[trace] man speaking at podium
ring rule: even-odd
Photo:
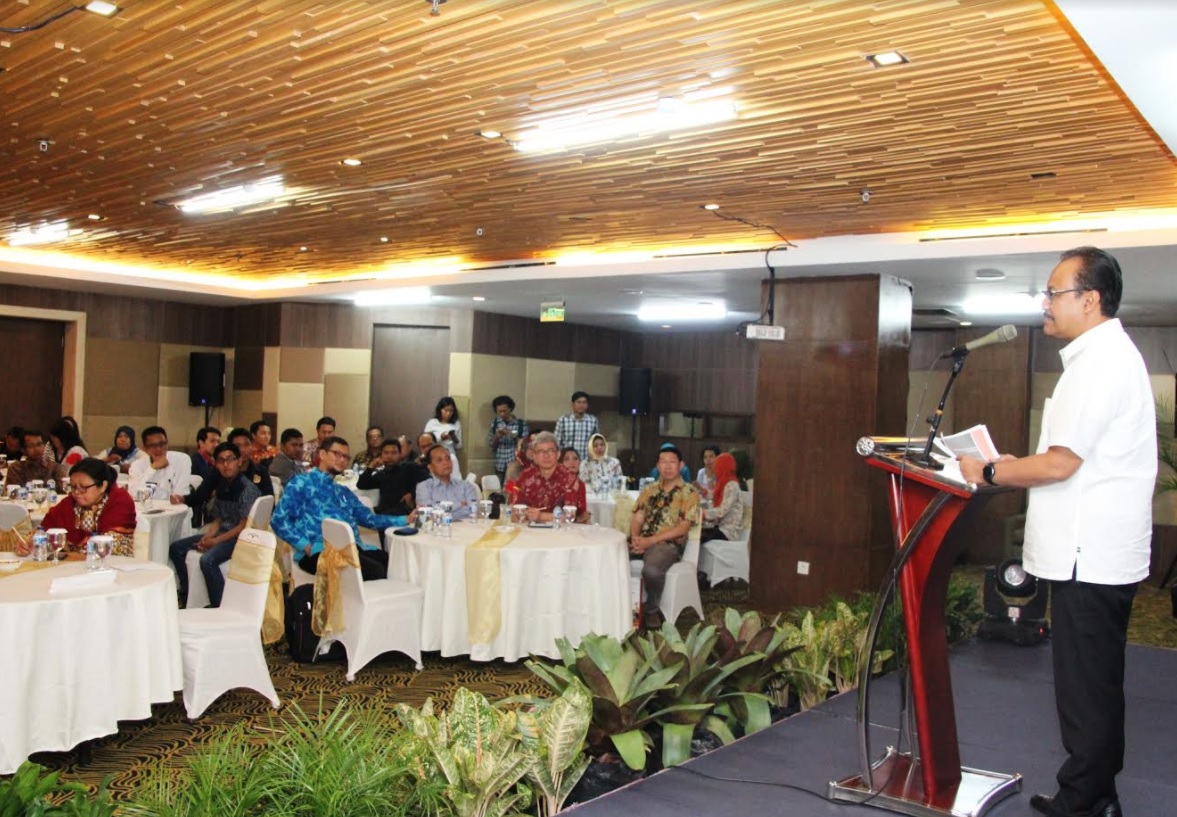
[[[1100,249],[1085,247],[1065,252],[1051,274],[1043,297],[1044,333],[1068,342],[1060,352],[1064,371],[1044,409],[1040,441],[1036,454],[1018,459],[1005,454],[992,464],[968,457],[961,460],[962,474],[967,481],[1030,489],[1023,556],[1026,572],[1048,581],[1051,589],[1053,672],[1062,743],[1068,755],[1057,773],[1058,791],[1053,795],[1031,795],[1032,808],[1053,817],[1118,817],[1122,814],[1115,783],[1124,755],[1124,665],[1127,627],[1137,584],[1148,575],[1152,526],[1151,505],[1157,466],[1154,399],[1143,359],[1115,316],[1120,302],[1123,280],[1117,260]]]

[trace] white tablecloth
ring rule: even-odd
[[[13,773],[32,751],[66,751],[83,741],[118,732],[118,721],[150,718],[152,702],[170,702],[183,683],[175,584],[172,570],[112,556],[112,565],[139,568],[118,573],[113,585],[51,596],[48,590],[53,578],[85,573],[85,563],[75,562],[0,578],[0,643],[5,651],[0,666],[0,774]]]
[[[390,549],[389,577],[408,581],[425,589],[421,646],[424,651],[440,650],[442,656],[469,655],[475,660],[504,659],[514,661],[533,653],[558,658],[556,639],[562,635],[576,644],[588,632],[621,637],[631,628],[628,555],[623,535],[613,530],[591,525],[574,525],[571,530],[526,529],[501,551],[501,629],[493,644],[470,644],[468,637],[464,550],[488,529],[470,522],[455,523],[451,540],[424,533],[404,538],[385,532]]]
[[[135,540],[135,558],[146,559],[164,565],[169,565],[169,546],[174,541],[194,534],[192,526],[192,509],[185,505],[177,505],[165,504],[161,501],[154,501],[151,509],[145,510],[141,503],[136,503],[137,518]]]

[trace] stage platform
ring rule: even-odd
[[[571,809],[576,816],[637,815],[644,817],[767,817],[772,814],[793,817],[886,813],[868,806],[825,800],[828,782],[857,772],[855,725],[856,693],[850,692],[711,753]],[[1023,790],[989,809],[991,817],[1027,817],[1038,814],[1029,807],[1030,793],[1055,793],[1054,775],[1063,758],[1054,706],[1049,643],[1032,647],[977,641],[953,648],[950,660],[962,765],[997,772],[1023,774]],[[1177,814],[1177,778],[1172,771],[1177,752],[1177,651],[1130,645],[1127,657],[1127,755],[1117,786],[1126,817],[1164,817]],[[872,751],[876,757],[897,740],[898,684],[893,675],[872,683]]]

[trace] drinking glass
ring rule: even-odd
[[[113,537],[106,535],[97,535],[91,537],[95,553],[99,558],[101,563],[100,569],[107,570],[107,559],[111,554],[113,547]]]
[[[43,506],[48,496],[48,492],[46,488],[42,487],[35,487],[31,493],[33,500],[37,506]]]
[[[144,509],[149,511],[152,507],[152,501],[155,497],[158,488],[158,484],[154,482],[146,482],[145,485],[147,495],[144,500]]]
[[[478,500],[478,518],[481,523],[485,525],[489,525],[491,520],[490,518],[494,504],[492,500]]]
[[[518,526],[522,526],[526,523],[528,507],[526,504],[516,504],[511,506],[512,516],[512,521]]]
[[[577,512],[577,506],[573,505],[564,505],[562,508],[565,524],[570,526],[575,523]]]
[[[50,560],[55,564],[60,562],[65,556],[67,549],[67,535],[65,530],[60,528],[52,528],[47,531],[48,543],[48,549],[53,558]]]

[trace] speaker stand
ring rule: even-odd
[[[632,475],[637,476],[636,465],[636,454],[637,424],[638,414],[631,414],[631,428],[630,471]]]
[[[204,427],[208,427],[210,420],[210,405],[206,402],[204,405]]]

